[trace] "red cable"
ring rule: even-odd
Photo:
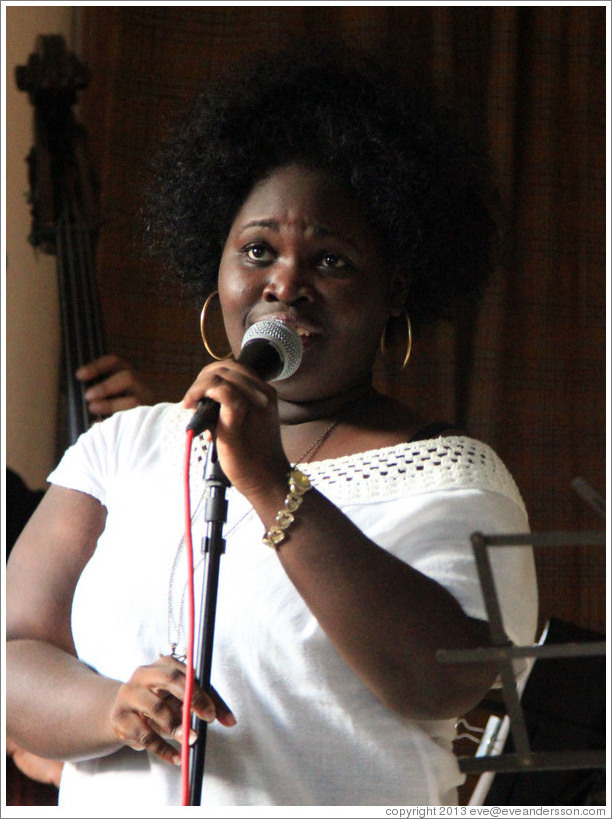
[[[191,703],[193,690],[194,676],[193,658],[194,646],[195,615],[194,610],[194,567],[191,522],[190,477],[190,460],[192,444],[194,434],[193,430],[187,430],[187,438],[184,465],[184,501],[185,523],[185,540],[187,563],[187,637],[186,676],[182,715],[181,772],[182,794],[182,806],[190,806],[189,754],[190,750],[189,737],[191,729]]]

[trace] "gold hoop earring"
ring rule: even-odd
[[[400,372],[404,370],[410,357],[412,349],[412,327],[410,319],[406,309],[403,309],[403,315],[405,320],[407,337],[406,344],[406,350],[402,364],[400,368]],[[380,350],[382,355],[385,356],[387,349],[386,341],[387,331],[387,325],[386,323],[380,340]]]
[[[202,339],[206,350],[213,359],[218,360],[223,360],[231,357],[231,352],[225,355],[220,356],[215,353],[210,346],[206,337],[206,331],[205,327],[206,315],[209,306],[213,298],[218,295],[219,291],[215,290],[207,297],[202,309],[200,319],[200,327]]]

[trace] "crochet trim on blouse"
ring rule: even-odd
[[[456,489],[472,489],[495,492],[506,496],[524,510],[525,506],[514,480],[497,454],[487,444],[465,436],[450,436],[399,444],[383,448],[300,465],[300,469],[307,474],[315,486],[334,502],[342,504],[390,500],[408,495]],[[178,405],[169,411],[164,421],[163,444],[166,455],[176,462],[178,454],[183,452],[182,442],[191,413]],[[191,464],[194,477],[201,478],[206,445],[200,435],[194,442]]]

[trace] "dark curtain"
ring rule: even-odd
[[[570,485],[581,475],[600,493],[605,493],[605,8],[584,6],[525,7],[511,6],[427,7],[187,7],[87,7],[82,11],[83,57],[93,71],[93,81],[82,97],[82,119],[89,132],[101,184],[103,224],[97,262],[109,347],[134,361],[163,396],[177,400],[206,360],[199,337],[198,309],[169,284],[159,287],[159,271],[141,251],[135,224],[149,157],[173,118],[222,65],[245,54],[307,33],[314,38],[332,32],[374,52],[392,57],[412,84],[429,86],[437,97],[460,108],[488,135],[505,208],[505,255],[477,314],[463,316],[456,328],[442,325],[419,340],[407,370],[399,377],[380,370],[376,376],[381,389],[405,399],[434,419],[453,419],[496,448],[511,470],[525,498],[534,531],[599,529],[603,522]],[[602,548],[573,546],[537,550],[542,620],[552,615],[598,631],[605,628],[605,561]]]

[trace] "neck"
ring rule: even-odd
[[[365,399],[373,397],[375,392],[370,382],[366,382],[354,386],[345,391],[332,396],[308,402],[292,402],[279,399],[278,406],[281,424],[289,426],[306,423],[324,418],[332,418]]]

